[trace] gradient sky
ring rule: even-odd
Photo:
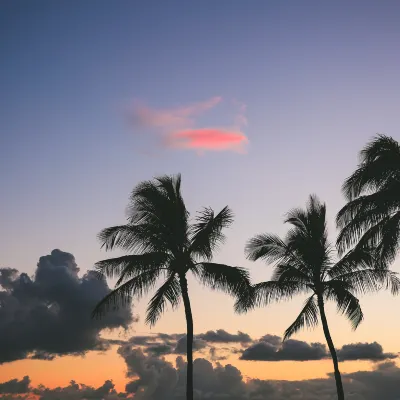
[[[193,2],[177,1],[138,1],[4,0],[0,2],[0,175],[1,189],[0,228],[0,265],[33,274],[39,258],[57,248],[72,253],[83,272],[108,255],[101,251],[95,235],[104,227],[124,222],[124,211],[130,191],[138,182],[158,174],[182,172],[184,197],[192,213],[206,205],[218,210],[228,204],[237,215],[226,242],[216,260],[250,268],[254,282],[269,279],[270,269],[261,263],[249,263],[243,256],[244,242],[254,234],[266,231],[282,234],[286,231],[281,219],[290,208],[304,205],[310,192],[327,202],[331,237],[335,239],[334,215],[344,203],[340,190],[342,182],[356,166],[358,150],[378,131],[398,138],[400,94],[400,25],[400,4],[397,0],[374,1],[362,0],[329,2],[313,1],[226,0]],[[230,298],[201,289],[190,280],[196,333],[222,328],[230,332],[242,330],[257,338],[267,333],[280,335],[298,313],[301,299],[242,316],[234,316]],[[123,388],[124,363],[115,352],[105,355],[88,354],[85,359],[70,356],[50,362],[22,361],[0,365],[0,381],[26,375],[49,386],[66,383],[73,378],[95,385],[109,377],[109,363],[116,363],[113,379]],[[400,320],[391,316],[399,301],[386,292],[362,299],[366,320],[355,334],[346,321],[329,309],[333,337],[337,346],[350,342],[379,341],[386,351],[399,352],[397,335],[383,332],[399,332]],[[253,363],[235,362],[245,375],[281,379],[320,377],[332,370],[329,361],[302,363]],[[182,308],[163,317],[153,332],[183,332],[186,327]],[[321,329],[296,335],[298,339],[324,342]],[[142,319],[133,328],[137,334],[149,332]],[[359,370],[363,363],[347,363],[343,370]],[[194,141],[178,145],[177,133]],[[134,310],[143,318],[144,300]],[[54,374],[46,378],[50,367]]]

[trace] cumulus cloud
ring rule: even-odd
[[[393,353],[384,353],[381,345],[376,342],[371,343],[359,343],[344,345],[337,353],[338,357],[340,361],[353,360],[363,360],[380,361],[388,359],[393,359],[398,357],[398,355]]]
[[[222,97],[214,97],[202,102],[170,109],[153,109],[139,102],[134,103],[130,116],[131,125],[136,128],[149,130],[160,136],[165,147],[203,151],[230,151],[243,152],[248,143],[248,139],[242,130],[247,124],[246,109],[246,105],[236,100],[232,102],[235,112],[233,126],[209,127],[211,126],[197,126],[197,117],[216,106],[222,102]]]
[[[128,345],[120,346],[118,351],[125,361],[127,366],[127,377],[131,380],[127,383],[125,393],[117,393],[111,380],[107,380],[103,385],[97,388],[92,387],[72,381],[68,386],[51,389],[41,386],[34,388],[29,387],[29,377],[25,377],[21,381],[15,380],[6,382],[0,386],[3,399],[16,398],[12,395],[25,399],[29,397],[28,391],[41,400],[81,400],[85,399],[108,400],[125,399],[134,396],[135,400],[185,400],[186,363],[181,356],[177,357],[174,364],[162,358],[144,354],[141,349]],[[331,400],[336,398],[335,383],[331,373],[327,378],[298,381],[265,380],[255,379],[245,380],[240,370],[231,364],[223,365],[219,363],[214,364],[203,358],[199,358],[194,361],[194,388],[196,400],[220,400],[224,399],[235,400],[296,400],[300,399],[315,400]],[[360,371],[342,375],[346,398],[354,400],[397,400],[400,392],[400,370],[395,363],[390,361],[374,365],[373,371]],[[10,391],[8,397],[4,388]]]
[[[77,354],[82,354],[90,350],[106,350],[109,346],[109,342],[99,337],[102,329],[126,328],[133,320],[130,308],[120,308],[100,319],[91,319],[91,312],[98,301],[102,299],[110,290],[105,280],[99,280],[92,270],[79,277],[79,269],[72,254],[53,249],[51,254],[40,258],[34,275],[31,279],[26,273],[19,273],[14,269],[4,268],[0,270],[0,284],[3,289],[0,293],[0,363],[31,357],[31,358],[52,360],[56,355]]]
[[[309,343],[302,341],[291,339],[282,342],[281,337],[267,334],[251,345],[243,350],[236,350],[235,353],[241,353],[240,359],[252,361],[298,361],[321,360],[326,358],[330,358],[330,354],[327,350],[325,344],[319,343]],[[384,353],[381,345],[376,342],[371,343],[358,343],[345,345],[340,349],[337,350],[337,354],[340,361],[361,360],[379,361],[396,358],[398,354],[390,353]]]
[[[0,394],[4,393],[11,394],[16,394],[27,393],[29,390],[30,385],[31,381],[29,377],[30,376],[26,376],[21,379],[22,380],[14,379],[13,379],[3,383],[0,383]]]
[[[176,345],[175,349],[175,353],[180,354],[186,354],[187,343],[187,339],[186,334],[185,336],[179,339]],[[207,345],[207,344],[204,340],[200,339],[194,338],[193,343],[193,351],[198,351],[203,349],[208,346]]]
[[[197,335],[197,337],[205,341],[215,343],[232,343],[236,342],[241,343],[247,343],[252,342],[251,338],[248,334],[238,331],[238,334],[231,334],[226,331],[222,329],[219,329],[215,331],[208,331],[205,333]]]
[[[288,360],[299,361],[320,360],[328,356],[326,349],[326,346],[320,343],[313,343],[309,344],[305,342],[291,339],[282,343],[279,347],[273,343],[265,341],[261,341],[256,343],[244,350],[240,358],[242,360],[265,361],[281,361]]]

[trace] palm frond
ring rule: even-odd
[[[318,317],[319,313],[318,306],[315,300],[315,294],[307,299],[304,306],[302,310],[296,319],[286,330],[284,334],[283,341],[288,339],[300,330],[305,327],[314,328],[318,323]]]
[[[265,260],[268,263],[278,262],[282,262],[293,256],[294,259],[296,259],[295,255],[289,250],[286,244],[279,236],[271,234],[259,234],[250,239],[247,243],[245,249],[246,256],[249,260],[254,261],[261,259]]]
[[[385,224],[381,233],[380,242],[376,248],[376,253],[380,260],[382,260],[384,264],[391,264],[395,259],[400,247],[400,210],[397,213],[391,216],[389,220]]]
[[[213,256],[213,252],[217,249],[218,245],[224,242],[225,238],[222,232],[222,229],[228,227],[233,221],[233,212],[226,206],[216,215],[214,215],[214,211],[210,208],[204,208],[196,218],[196,223],[191,226],[191,238],[190,253],[197,257],[197,258],[202,257],[210,262]]]
[[[329,269],[327,271],[327,275],[332,279],[344,274],[350,273],[361,270],[366,269],[374,268],[376,265],[376,260],[374,256],[374,250],[369,247],[364,247],[358,246],[353,249],[345,254],[340,260]]]
[[[350,236],[342,242],[347,246],[356,244],[357,247],[366,248],[374,248],[375,262],[384,265],[388,265],[393,262],[400,246],[399,240],[400,236],[400,211],[395,214],[384,218],[371,227],[358,239],[358,243],[356,242],[357,238],[356,236]]]
[[[360,153],[360,164],[356,170],[345,182],[342,188],[344,194],[348,200],[352,200],[364,193],[369,191],[380,190],[385,183],[394,176],[399,177],[400,149],[398,142],[392,138],[385,135],[377,135],[374,139],[369,142]]]
[[[255,307],[266,306],[272,302],[290,299],[297,294],[306,293],[310,291],[310,287],[300,282],[286,282],[274,281],[270,281],[262,282],[254,285],[252,292],[253,296],[248,306],[248,309]]]
[[[170,239],[165,237],[157,225],[147,224],[136,225],[126,224],[128,225],[115,226],[104,229],[98,234],[98,238],[101,243],[101,248],[105,247],[106,251],[113,250],[117,248],[125,251],[141,253],[144,252],[157,252],[159,251],[166,252],[170,251]]]
[[[92,317],[99,317],[105,314],[111,307],[116,308],[120,306],[125,306],[131,302],[133,298],[140,298],[154,286],[159,275],[159,269],[145,271],[139,274],[128,281],[117,287],[108,294],[97,304],[92,313]]]
[[[230,266],[222,264],[216,263],[205,262],[197,264],[198,270],[195,276],[201,281],[201,283],[215,290],[220,290],[232,295],[238,296],[250,290],[249,272],[243,268]]]
[[[390,193],[386,191],[379,192],[366,196],[362,196],[346,204],[339,212],[336,219],[337,225],[340,230],[337,240],[338,253],[342,254],[345,250],[354,246],[361,237],[370,229],[375,226],[383,226],[399,211],[399,202],[400,184],[398,187]]]
[[[352,286],[357,293],[365,293],[377,291],[383,288],[387,290],[391,290],[392,295],[397,295],[400,290],[400,280],[397,273],[386,269],[365,269],[347,273],[337,276],[334,280],[346,282]]]
[[[168,254],[157,252],[148,253],[136,255],[129,255],[103,260],[96,263],[94,268],[101,274],[111,279],[119,276],[121,280],[117,283],[117,287],[127,276],[133,276],[150,269],[155,269],[157,268],[162,269],[169,258]]]
[[[165,282],[157,291],[150,301],[148,305],[147,310],[146,323],[151,326],[155,325],[155,324],[165,310],[167,300],[171,304],[172,308],[176,308],[179,305],[181,297],[181,288],[178,280],[175,274],[171,274]]]
[[[300,282],[304,284],[308,284],[312,285],[312,279],[306,274],[302,271],[292,265],[288,264],[276,264],[274,268],[273,274],[271,279],[272,281],[289,282]]]
[[[324,288],[324,295],[326,299],[334,301],[337,307],[338,312],[346,316],[350,322],[354,331],[359,325],[363,319],[363,313],[358,299],[352,294],[350,290],[353,289],[350,282],[340,281],[336,280],[332,280],[325,283]]]
[[[169,247],[171,251],[178,252],[182,247],[188,245],[187,241],[188,219],[189,214],[186,208],[180,192],[181,182],[181,178],[179,174],[176,176],[164,176],[158,177],[151,181],[145,181],[136,186],[131,195],[130,202],[127,211],[129,223],[133,225],[139,225],[149,227],[154,227],[151,233],[157,232],[158,239],[161,239]]]

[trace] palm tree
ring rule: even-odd
[[[343,191],[348,202],[339,212],[337,216],[337,224],[341,231],[337,240],[338,247],[340,254],[354,246],[369,246],[375,249],[378,260],[385,264],[393,263],[400,246],[400,144],[392,138],[384,135],[378,135],[363,148],[360,153],[360,163],[355,171],[345,182],[343,186]]]
[[[292,226],[284,240],[274,234],[261,234],[250,239],[246,246],[247,258],[253,261],[263,259],[270,263],[275,263],[272,280],[254,285],[251,297],[240,296],[235,305],[236,311],[242,312],[273,301],[291,298],[297,294],[310,294],[297,318],[285,331],[283,340],[287,339],[304,327],[313,327],[317,325],[320,318],[327,344],[333,360],[338,399],[343,400],[344,394],[337,356],[328,325],[325,309],[325,302],[330,300],[336,303],[338,311],[349,319],[355,330],[364,318],[356,293],[379,289],[383,283],[395,292],[400,289],[400,282],[394,273],[386,269],[377,270],[370,267],[373,263],[372,255],[367,249],[350,251],[336,263],[333,257],[333,247],[328,243],[326,224],[326,207],[314,196],[310,196],[306,209],[295,209],[289,212],[285,221]]]
[[[118,248],[131,254],[120,257],[109,259],[96,263],[96,269],[102,277],[119,278],[114,289],[96,306],[92,316],[99,316],[112,307],[129,304],[132,299],[140,297],[155,287],[161,277],[163,282],[149,302],[147,310],[146,324],[154,325],[164,311],[168,302],[174,309],[183,300],[187,326],[187,400],[193,400],[193,320],[188,290],[187,275],[190,271],[201,283],[214,289],[219,289],[236,296],[250,288],[248,272],[244,269],[211,262],[213,253],[224,240],[222,230],[233,222],[233,215],[230,209],[226,206],[216,216],[211,208],[204,208],[196,217],[194,223],[189,224],[189,215],[181,194],[181,175],[175,176],[164,176],[140,183],[132,192],[128,209],[128,222],[124,225],[107,228],[100,232],[99,238],[106,251]]]

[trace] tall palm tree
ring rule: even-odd
[[[124,225],[107,228],[100,232],[99,239],[106,250],[121,249],[131,254],[120,257],[109,259],[96,263],[96,269],[101,276],[118,277],[115,289],[108,294],[95,308],[93,316],[100,316],[111,307],[129,303],[132,299],[140,297],[155,287],[160,277],[164,281],[148,303],[146,322],[153,326],[164,311],[168,302],[174,309],[183,300],[187,326],[187,400],[193,400],[193,319],[188,290],[187,275],[190,271],[201,283],[215,289],[219,289],[234,295],[245,292],[250,286],[248,272],[244,269],[211,262],[213,253],[224,240],[222,230],[233,222],[233,215],[228,207],[223,208],[216,216],[211,208],[204,208],[196,217],[194,223],[189,224],[189,215],[181,194],[181,175],[175,176],[164,176],[140,183],[132,192],[128,208],[128,222]]]
[[[285,331],[283,340],[287,339],[304,327],[313,327],[317,325],[320,318],[328,347],[332,357],[337,390],[338,400],[344,400],[344,394],[337,356],[328,325],[325,309],[325,302],[330,300],[336,303],[338,311],[349,319],[355,330],[364,318],[356,293],[371,290],[377,290],[384,284],[395,292],[400,289],[400,282],[394,273],[388,270],[377,270],[371,267],[373,261],[371,253],[366,249],[348,252],[339,262],[334,260],[333,249],[328,241],[326,225],[326,206],[314,196],[310,196],[306,209],[295,209],[289,212],[285,221],[292,226],[284,240],[274,234],[261,234],[250,239],[246,246],[247,258],[253,261],[263,259],[270,263],[275,263],[271,281],[255,284],[251,297],[241,296],[234,306],[239,313],[273,301],[291,298],[297,294],[310,294],[297,318]]]
[[[363,148],[360,153],[360,163],[351,176],[347,178],[343,186],[343,191],[348,202],[339,212],[337,216],[337,224],[341,231],[337,240],[338,247],[340,254],[354,246],[369,246],[375,249],[378,260],[385,264],[393,262],[400,247],[400,144],[392,138],[384,135],[378,135]]]

